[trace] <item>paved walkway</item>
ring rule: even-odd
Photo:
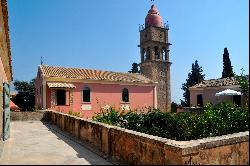
[[[9,165],[7,164],[24,165],[22,164],[29,165],[45,165],[50,164],[54,165],[58,164],[62,165],[66,164],[68,165],[72,164],[79,165],[111,165],[111,163],[102,158],[95,153],[89,150],[83,146],[62,135],[62,132],[56,132],[51,129],[50,125],[45,125],[39,121],[15,121],[11,123],[11,135],[9,139],[5,143],[3,152],[2,157],[0,160],[0,164]]]

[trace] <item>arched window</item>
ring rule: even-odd
[[[146,59],[144,60],[149,60],[150,58],[150,47],[147,47],[146,55]]]
[[[165,77],[165,73],[161,71],[160,70],[160,75],[161,77]]]
[[[146,60],[146,52],[144,47],[142,50],[142,53],[143,61]]]
[[[157,46],[154,47],[155,57],[156,59],[160,59],[160,57],[159,50]]]
[[[125,102],[129,102],[129,92],[127,88],[124,88],[122,91],[122,101]]]
[[[82,95],[83,102],[90,102],[90,88],[88,87],[84,87]]]
[[[166,59],[166,48],[164,46],[162,49],[162,55],[164,62]]]

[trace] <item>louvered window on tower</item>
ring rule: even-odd
[[[164,46],[162,49],[162,55],[164,62],[166,59],[166,48]]]
[[[147,47],[146,58],[145,60],[150,60],[150,47]]]
[[[143,47],[142,52],[143,57],[142,61],[146,60],[147,56],[147,55],[146,51]]]
[[[157,46],[154,47],[155,57],[156,59],[160,59],[160,57],[159,50]]]

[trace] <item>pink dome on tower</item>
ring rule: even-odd
[[[146,27],[150,26],[159,27],[163,27],[162,18],[159,13],[155,5],[152,5],[150,10],[149,10],[147,15],[145,19],[145,25]]]

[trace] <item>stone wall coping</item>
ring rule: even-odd
[[[117,126],[114,126],[110,125],[95,121],[89,119],[83,118],[78,117],[64,113],[52,110],[47,110],[45,111],[57,113],[63,115],[74,118],[78,120],[82,120],[90,123],[100,125],[107,128],[113,128]]]
[[[56,113],[72,117],[73,118],[82,120],[90,123],[95,124],[102,126],[106,128],[119,130],[119,131],[136,136],[139,138],[140,137],[154,141],[158,141],[160,143],[164,143],[164,146],[169,148],[174,151],[181,151],[182,155],[186,155],[198,151],[199,149],[203,149],[215,147],[232,144],[233,143],[237,143],[249,141],[249,131],[242,132],[224,135],[220,136],[204,138],[195,140],[185,141],[181,141],[173,140],[156,136],[143,133],[127,129],[98,122],[88,119],[76,117],[71,115],[59,112],[52,110],[46,110]]]

